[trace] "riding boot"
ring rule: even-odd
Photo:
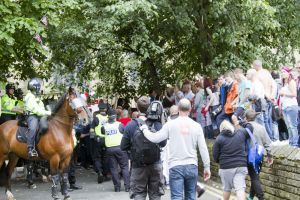
[[[65,199],[69,197],[70,197],[68,193],[68,173],[63,173],[61,181],[61,192]]]
[[[52,189],[52,198],[57,199],[59,199],[59,193],[58,195],[59,191],[58,187],[60,176],[59,178],[59,174],[55,174],[57,175],[52,175],[52,184],[53,182]]]

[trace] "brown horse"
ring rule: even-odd
[[[86,123],[90,123],[90,116],[86,108],[80,103],[80,99],[76,95],[74,89],[70,89],[69,92],[64,95],[57,104],[50,119],[49,119],[47,132],[41,136],[39,143],[37,145],[37,150],[39,154],[39,159],[48,160],[50,164],[50,169],[52,177],[52,196],[55,200],[59,199],[59,190],[58,185],[61,180],[61,192],[65,200],[70,199],[67,188],[67,172],[73,150],[74,144],[72,134],[73,124],[76,117]],[[0,126],[0,186],[4,186],[6,189],[7,200],[12,200],[14,199],[11,188],[10,178],[18,161],[18,158],[28,159],[27,150],[27,145],[24,143],[20,143],[16,138],[16,133],[18,128],[18,124],[16,120],[8,121]],[[9,160],[7,166],[5,162],[8,159]]]

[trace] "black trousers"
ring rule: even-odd
[[[86,136],[86,137],[80,139],[80,156],[81,166],[85,167],[83,168],[88,168],[91,163],[91,154],[90,149],[91,151],[90,144],[90,136]]]
[[[15,120],[16,119],[16,115],[14,115],[2,113],[0,119],[0,125],[7,121],[11,120]]]
[[[93,166],[96,173],[98,174],[102,174],[103,176],[107,176],[109,172],[108,160],[107,159],[106,155],[106,151],[104,147],[104,140],[105,139],[98,136],[92,139],[91,140],[91,154],[93,162]]]
[[[248,166],[248,171],[251,181],[250,193],[250,197],[254,198],[252,197],[256,196],[259,200],[263,200],[264,199],[264,195],[261,184],[259,177],[259,174],[256,174],[256,173],[252,166]]]
[[[118,170],[118,166],[120,166],[122,174],[124,181],[125,188],[129,188],[130,184],[129,174],[128,165],[128,157],[127,153],[121,150],[120,147],[109,147],[111,148],[107,148],[107,154],[109,161],[109,166],[112,177],[113,183],[115,187],[121,187],[121,184],[119,175]]]
[[[70,185],[73,184],[77,183],[76,182],[75,171],[75,165],[74,152],[73,152],[70,162],[69,166],[68,175],[68,180]]]
[[[162,165],[160,164],[152,164],[154,165],[150,165],[142,167],[137,168],[133,167],[131,170],[130,185],[130,198],[134,199],[135,200],[146,200],[147,194],[148,194],[150,200],[160,200],[162,195],[164,195],[163,182],[163,178]]]

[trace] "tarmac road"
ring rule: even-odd
[[[98,175],[91,170],[86,170],[81,168],[77,170],[77,183],[83,186],[83,189],[71,192],[72,200],[125,200],[129,199],[129,195],[124,191],[123,187],[121,193],[115,193],[113,190],[113,185],[112,181],[106,182],[102,184],[97,184],[96,180]],[[43,183],[40,179],[36,179],[35,181],[37,185],[37,189],[28,189],[26,181],[25,182],[24,178],[20,180],[13,180],[12,185],[12,190],[16,200],[52,200],[51,195],[51,183]],[[220,195],[214,193],[208,190],[207,190],[200,200],[220,200]],[[166,189],[166,194],[162,198],[162,200],[170,200],[170,191]],[[1,188],[0,193],[0,200],[6,200],[5,194],[3,188]]]

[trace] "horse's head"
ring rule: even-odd
[[[88,108],[87,107],[86,103],[76,92],[74,88],[70,88],[66,97],[66,101],[67,99],[69,103],[68,104],[67,113],[71,116],[76,117],[76,115],[78,119],[81,123],[81,124],[85,126],[91,123],[92,117],[92,116]]]

